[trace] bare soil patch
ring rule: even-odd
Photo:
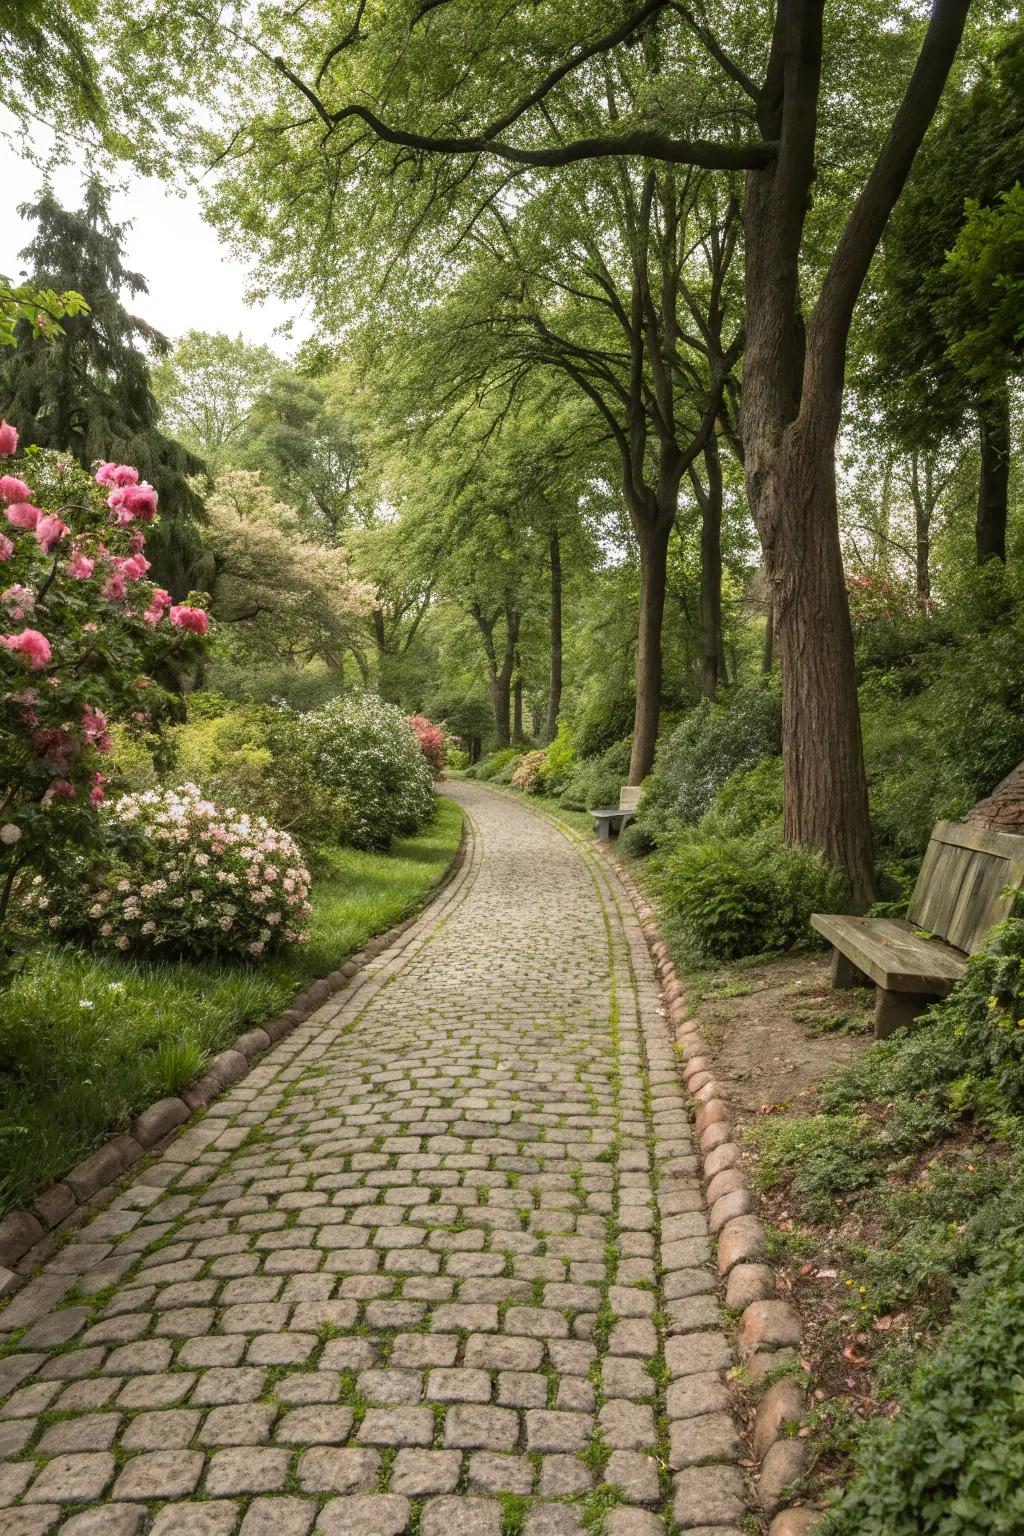
[[[750,962],[706,974],[690,986],[690,998],[713,1053],[717,1077],[725,1089],[739,1127],[761,1113],[813,1113],[816,1087],[834,1066],[845,1063],[872,1041],[874,992],[863,989],[832,991],[829,956],[816,954]]]

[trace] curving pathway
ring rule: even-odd
[[[185,1130],[62,1248],[0,1314],[0,1536],[309,1536],[577,1536],[659,1536],[674,1525],[697,1536],[737,1536],[746,1511],[736,1435],[720,1373],[733,1362],[719,1317],[693,1142],[652,967],[634,914],[617,882],[583,844],[522,802],[470,783],[452,786],[472,829],[463,868],[416,925],[367,969],[358,988],[327,1003]]]

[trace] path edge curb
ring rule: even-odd
[[[737,1342],[738,1356],[754,1381],[799,1354],[803,1339],[802,1317],[794,1304],[778,1298],[774,1272],[765,1258],[765,1229],[756,1215],[756,1198],[739,1166],[740,1149],[733,1137],[731,1112],[700,1030],[687,1005],[685,991],[658,924],[654,904],[608,844],[597,841],[593,846],[624,888],[634,906],[661,985],[666,1024],[680,1057],[682,1076],[696,1113],[694,1128],[711,1233],[727,1310],[741,1310]],[[749,1440],[760,1467],[754,1478],[761,1515],[770,1522],[768,1536],[807,1536],[822,1518],[822,1511],[785,1503],[784,1490],[807,1470],[808,1439],[791,1433],[790,1425],[804,1423],[809,1405],[806,1390],[791,1376],[782,1376],[769,1388],[757,1406]]]
[[[13,1208],[0,1219],[0,1302],[7,1300],[26,1284],[33,1269],[56,1249],[59,1230],[83,1220],[142,1158],[160,1151],[184,1127],[199,1117],[227,1088],[247,1077],[264,1055],[334,996],[350,987],[355,977],[421,919],[464,866],[471,841],[469,818],[463,813],[460,841],[446,869],[407,916],[351,954],[340,967],[302,989],[280,1014],[259,1026],[248,1027],[206,1063],[204,1071],[176,1094],[153,1101],[135,1116],[128,1132],[116,1133],[40,1193],[29,1209]]]

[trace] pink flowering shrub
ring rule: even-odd
[[[288,944],[306,942],[308,926],[310,876],[293,839],[262,818],[215,806],[195,784],[125,796],[105,806],[102,815],[121,854],[97,877],[64,881],[62,897],[37,878],[28,900],[44,919],[69,932],[87,935],[103,947],[140,954],[215,955],[257,959]]]
[[[153,678],[177,666],[193,666],[204,647],[196,604],[174,605],[170,595],[146,579],[145,527],[156,516],[156,494],[130,466],[103,465],[91,476],[66,456],[30,448],[0,479],[0,974],[13,942],[5,922],[33,877],[59,878],[72,851],[91,853],[99,847],[104,833],[100,817],[112,723],[154,729],[168,709],[169,697]],[[0,422],[0,462],[16,451],[18,434]]]
[[[510,778],[512,785],[528,793],[539,794],[543,788],[543,771],[545,767],[547,753],[543,750],[535,750],[526,753],[520,758]]]
[[[407,722],[416,736],[421,750],[434,772],[435,777],[440,778],[443,774],[447,759],[447,742],[444,726],[435,724],[423,715],[415,714],[406,717]]]

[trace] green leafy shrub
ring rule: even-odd
[[[628,823],[620,835],[619,846],[623,853],[629,858],[641,858],[650,855],[657,846],[656,837],[652,829],[644,824],[635,820]]]
[[[470,776],[486,781],[495,777],[499,772],[517,759],[519,755],[519,749],[511,747],[499,749],[483,758],[469,770]]]
[[[733,772],[717,792],[711,807],[702,818],[699,825],[702,836],[750,836],[764,829],[782,830],[784,809],[783,786],[783,765],[781,757],[767,757],[751,768],[739,769]]]
[[[721,703],[712,704],[706,699],[689,712],[675,729],[659,743],[655,765],[644,799],[645,819],[676,817],[687,823],[696,823],[711,807],[719,791],[737,770],[753,768],[766,757],[777,756],[781,749],[781,707],[777,688],[764,683],[738,689]]]
[[[745,1133],[745,1138],[759,1149],[759,1188],[770,1191],[785,1180],[801,1199],[802,1215],[811,1220],[827,1220],[834,1215],[834,1204],[874,1182],[877,1173],[870,1157],[864,1155],[869,1123],[865,1115],[848,1114],[803,1116],[754,1121]]]
[[[580,759],[575,765],[560,799],[560,804],[567,809],[583,811],[600,806],[617,805],[621,789],[628,776],[631,751],[631,737],[624,737],[609,747],[597,757]]]
[[[511,754],[490,776],[491,781],[498,784],[509,785],[513,783],[515,774],[524,755],[522,747],[510,749]]]
[[[557,732],[554,738],[545,749],[544,760],[540,773],[543,793],[556,798],[563,793],[569,781],[577,760],[577,755],[572,742],[568,726],[563,719],[559,724]]]
[[[278,793],[296,795],[299,781],[315,785],[338,805],[342,825],[334,831],[338,841],[362,848],[387,848],[395,835],[415,832],[433,817],[436,807],[432,770],[401,711],[372,694],[359,694],[336,699],[319,710],[299,716],[285,725],[285,716],[272,744]]]
[[[694,956],[725,961],[747,955],[779,951],[814,941],[808,918],[814,910],[835,910],[845,900],[844,878],[817,853],[783,844],[772,834],[762,833],[752,838],[718,838],[710,840],[683,834],[664,854],[658,878],[658,889],[663,904]]]
[[[174,779],[198,784],[210,798],[228,803],[254,814],[267,810],[268,772],[272,757],[270,735],[277,712],[266,708],[230,707],[213,712],[201,693],[190,697],[187,723],[174,728],[170,734],[174,753],[172,774]]]
[[[1005,1236],[980,1277],[970,1285],[954,1314],[940,1348],[920,1366],[899,1417],[886,1421],[863,1449],[859,1474],[821,1525],[822,1536],[1016,1536],[1024,1527],[1024,1397],[1019,1386],[1024,1375],[1024,1241],[1017,1232]]]

